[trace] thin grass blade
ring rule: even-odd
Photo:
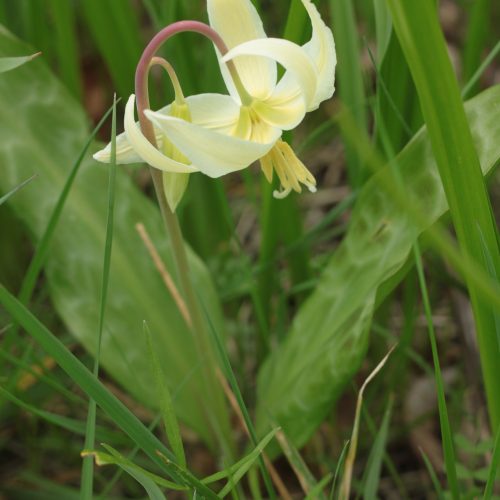
[[[242,461],[227,470],[223,472],[224,476],[229,478],[228,482],[219,493],[219,497],[223,498],[232,491],[247,472],[251,469],[262,454],[266,447],[276,434],[279,429],[274,429],[258,443],[257,447]],[[203,482],[207,484],[207,478]],[[214,480],[212,475],[211,480]]]
[[[420,99],[422,110],[428,129],[431,142],[460,246],[466,254],[477,261],[484,271],[491,276],[484,258],[483,246],[477,230],[479,226],[492,258],[496,274],[500,276],[500,256],[495,223],[480,164],[464,109],[457,82],[449,57],[443,34],[440,27],[434,2],[427,0],[416,2],[389,0],[394,26],[409,65]],[[495,330],[494,309],[479,296],[478,287],[470,278],[466,277],[475,319],[481,358],[482,369],[492,427],[496,428],[500,423],[500,393],[497,388],[500,377],[500,366],[498,359],[500,348]],[[422,36],[422,26],[426,26],[426,36]]]
[[[334,500],[335,497],[337,481],[343,468],[349,447],[349,441],[346,441],[343,448],[338,460],[337,463],[333,479],[332,486],[330,491],[329,500]]]
[[[144,488],[152,499],[158,498],[164,500],[166,500],[158,486],[181,492],[187,488],[167,480],[142,468],[131,462],[108,445],[102,444],[110,453],[86,450],[82,451],[82,456],[87,457],[95,461],[98,466],[112,465],[116,465],[136,479]]]
[[[36,178],[36,174],[29,178],[24,181],[20,184],[4,195],[0,198],[0,206],[4,203],[12,196],[17,192],[28,184]]]
[[[32,315],[33,314],[0,284],[0,301],[8,312],[45,350],[88,396],[94,399],[97,403],[111,418],[150,458],[167,472],[173,480],[181,484],[186,484],[178,475],[179,466],[175,465],[175,457],[128,409],[96,379],[94,375],[41,323]],[[209,498],[217,498],[215,494],[198,480],[190,474],[183,474],[189,481],[189,485]],[[167,457],[167,463],[159,457],[158,452]]]
[[[348,500],[350,494],[353,470],[355,460],[356,456],[360,422],[361,411],[363,400],[364,391],[368,385],[384,367],[394,349],[394,346],[379,363],[366,379],[359,392],[357,402],[353,428],[349,446],[349,450],[346,458],[343,479],[340,487],[339,500]]]
[[[389,401],[371,451],[368,460],[366,467],[366,476],[363,488],[363,496],[364,500],[376,500],[378,491],[383,460],[386,446],[389,427],[392,412],[392,408],[394,399],[391,397]]]
[[[0,74],[17,68],[31,61],[38,56],[42,54],[39,52],[28,56],[16,57],[4,57],[0,58]]]
[[[433,322],[431,308],[422,264],[422,260],[418,243],[417,241],[414,246],[414,252],[415,260],[424,307],[431,347],[435,371],[435,376],[437,391],[440,425],[448,484],[453,498],[456,499],[460,498],[460,490],[457,477],[455,453],[454,449],[453,438],[448,415],[443,379],[440,366],[437,344]]]
[[[114,222],[115,185],[116,175],[116,108],[117,100],[115,94],[112,111],[112,127],[111,154],[109,170],[108,201],[108,207],[103,265],[102,280],[100,295],[100,301],[99,316],[97,328],[96,351],[94,362],[93,374],[98,380],[100,364],[100,357],[108,290],[110,272]],[[87,458],[84,456],[82,466],[81,489],[81,496],[82,500],[92,500],[93,496],[93,461],[91,457]],[[94,399],[90,399],[89,404],[87,420],[87,428],[84,449],[94,449],[97,406]]]
[[[153,339],[147,323],[144,321],[143,328],[151,359],[152,373],[155,379],[159,396],[161,401],[160,405],[163,423],[173,452],[176,457],[178,462],[182,467],[186,467],[186,458],[178,421],[175,412],[171,395],[157,354],[153,343]]]
[[[367,130],[367,120],[365,104],[365,94],[358,39],[358,32],[356,28],[356,22],[354,4],[351,0],[330,0],[329,4],[331,13],[333,30],[335,36],[336,48],[338,55],[338,61],[339,97],[350,110],[360,130]],[[350,185],[355,189],[361,185],[367,174],[364,170],[363,164],[356,151],[346,142],[346,159]]]
[[[499,425],[496,435],[491,462],[489,470],[488,478],[483,497],[483,500],[490,500],[492,497],[496,479],[499,473],[500,465],[500,427]]]

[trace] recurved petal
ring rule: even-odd
[[[287,40],[274,38],[269,38],[245,42],[239,45],[230,50],[222,60],[227,61],[233,59],[236,61],[242,56],[255,56],[266,57],[275,61],[282,65],[286,70],[292,73],[308,106],[315,99],[317,84],[317,72],[315,64],[309,54],[300,46]]]
[[[137,154],[129,142],[125,133],[121,133],[116,138],[116,164],[124,164],[139,163],[143,162],[142,158]],[[109,163],[111,159],[111,142],[106,145],[106,147],[93,155],[94,159],[100,162]],[[162,144],[162,134],[158,133],[156,138],[159,148]]]
[[[268,126],[260,130],[259,140],[247,140],[201,126],[195,123],[191,123],[158,113],[146,110],[146,115],[165,135],[174,145],[180,151],[202,172],[207,175],[215,178],[247,167],[256,160],[262,157],[270,150],[281,135],[281,130],[277,128]],[[218,115],[220,121],[233,119],[234,129],[239,122],[239,108],[237,107],[235,114],[233,109],[218,109]],[[239,131],[243,137],[250,134]],[[245,122],[251,127],[251,122]]]
[[[207,0],[207,7],[210,25],[219,33],[229,49],[249,40],[261,39],[266,37],[262,22],[255,8],[250,0]],[[261,99],[268,97],[273,90],[277,79],[277,69],[274,61],[261,57],[242,57],[235,63],[242,82],[249,93],[254,97]],[[230,75],[226,70],[224,63],[220,63],[224,79],[231,94],[238,98]]]
[[[181,173],[190,173],[199,170],[191,165],[187,165],[171,159],[164,155],[157,149],[145,138],[135,120],[134,112],[135,106],[135,95],[131,95],[126,105],[124,123],[125,133],[129,143],[141,160],[156,168],[166,172]]]
[[[300,86],[294,76],[291,72],[287,72],[281,80],[272,95],[267,99],[263,101],[257,101],[253,104],[253,108],[260,118],[270,125],[281,128],[283,130],[289,130],[295,128],[304,118],[306,111],[306,102]]]
[[[308,53],[313,60],[317,71],[317,86],[315,95],[308,107],[308,112],[316,109],[322,101],[328,99],[333,95],[335,88],[335,69],[337,60],[334,40],[332,32],[322,19],[316,7],[311,0],[301,0],[308,13],[312,24],[312,37],[310,41],[302,47]]]

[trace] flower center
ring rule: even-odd
[[[273,176],[273,172],[276,172],[282,188],[278,191],[274,191],[273,196],[279,199],[283,199],[293,190],[299,193],[302,191],[301,184],[305,185],[310,192],[316,192],[316,181],[314,177],[311,173],[295,154],[290,145],[280,139],[271,150],[265,156],[260,159],[261,167],[267,180],[271,183]]]

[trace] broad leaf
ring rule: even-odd
[[[390,167],[386,167],[367,183],[360,193],[347,234],[325,270],[315,291],[296,315],[288,336],[284,342],[270,357],[260,371],[258,383],[258,429],[261,434],[273,423],[280,425],[297,446],[303,444],[325,417],[345,386],[358,369],[367,349],[369,328],[374,307],[377,290],[403,266],[417,237],[439,219],[447,210],[446,200],[426,131],[422,129],[398,157],[398,165],[409,199],[417,200],[425,212],[426,224],[419,228],[393,201],[380,187],[384,178],[391,176]],[[500,159],[500,107],[500,85],[491,88],[467,103],[466,109],[484,174],[490,172]]]
[[[108,300],[102,345],[101,364],[126,390],[152,409],[159,409],[159,400],[150,370],[150,362],[141,325],[145,319],[153,332],[153,341],[175,400],[174,405],[180,418],[199,433],[209,444],[214,445],[215,439],[203,417],[203,407],[209,407],[214,419],[220,419],[202,390],[194,340],[175,304],[159,276],[134,226],[138,222],[143,222],[171,273],[173,265],[163,224],[157,207],[136,188],[124,170],[119,169],[116,181],[116,201],[114,242]],[[39,177],[7,202],[28,228],[35,242],[39,239],[48,223],[53,207],[71,167],[86,141],[89,129],[85,114],[65,89],[53,76],[40,59],[0,77],[0,130],[2,138],[0,149],[0,191],[9,191],[35,173]],[[87,157],[81,168],[54,236],[45,271],[49,292],[56,309],[70,332],[91,352],[95,349],[98,320],[99,298],[106,223],[108,168]],[[206,268],[191,251],[189,257],[194,283],[219,330],[223,331],[222,318],[214,288]],[[0,58],[29,51],[26,46],[0,27]]]

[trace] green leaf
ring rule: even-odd
[[[324,497],[323,491],[333,478],[333,473],[329,473],[324,477],[313,487],[309,493],[305,498],[305,500],[316,500]]]
[[[0,73],[8,72],[21,66],[26,63],[31,61],[42,53],[36,53],[29,56],[19,57],[0,57]]]
[[[364,481],[363,492],[363,496],[364,500],[376,500],[379,485],[383,459],[386,447],[387,439],[393,404],[393,398],[390,398],[385,411],[382,422],[378,431],[366,465],[366,477]]]
[[[36,175],[34,175],[22,182],[0,198],[0,206],[4,203],[12,196],[18,191],[28,184],[34,179],[35,179]]]
[[[160,362],[158,354],[154,346],[151,333],[146,322],[143,327],[145,335],[151,362],[152,370],[157,386],[157,392],[159,395],[161,411],[164,425],[170,445],[179,464],[184,467],[186,466],[186,459],[182,439],[171,396]]]
[[[429,137],[460,248],[465,256],[477,260],[478,268],[498,284],[497,277],[500,273],[500,251],[497,238],[497,230],[478,155],[477,146],[474,142],[464,108],[454,70],[450,60],[445,39],[440,26],[435,3],[431,0],[416,2],[389,0],[394,26],[418,92],[420,105],[427,125]],[[500,379],[500,365],[498,361],[500,344],[496,331],[498,325],[494,308],[481,297],[476,281],[467,274],[465,280],[470,296],[476,328],[486,395],[491,424],[494,429],[500,422],[500,394],[497,386]],[[489,272],[489,264],[484,251],[484,244],[491,256],[494,272]],[[422,37],[422,26],[427,27]]]
[[[279,431],[277,435],[277,439],[284,453],[284,454],[293,470],[304,492],[309,497],[316,489],[318,485],[316,480],[304,461],[299,452],[290,442],[282,431]],[[315,494],[314,498],[321,500],[326,499],[321,489]]]
[[[323,419],[359,366],[368,345],[368,331],[378,288],[404,265],[413,245],[420,234],[434,224],[447,210],[446,200],[433,157],[427,133],[423,128],[397,157],[401,178],[406,188],[406,195],[425,211],[425,219],[418,228],[411,217],[404,211],[379,187],[391,178],[391,167],[386,167],[373,176],[359,193],[347,234],[328,264],[314,293],[296,315],[287,338],[268,359],[259,372],[257,430],[263,434],[273,421],[280,425],[297,447],[304,443]],[[497,104],[500,97],[500,86],[494,86],[467,103],[466,109],[484,174],[488,174],[500,160],[500,114]]]
[[[335,36],[336,48],[338,56],[338,67],[337,72],[339,83],[338,96],[350,110],[360,130],[368,130],[365,103],[365,96],[362,67],[358,41],[358,32],[356,28],[356,19],[354,9],[354,3],[350,0],[329,0],[333,24],[332,28]],[[345,141],[347,171],[349,176],[350,185],[354,188],[361,186],[368,173],[364,171],[365,166],[352,146]]]
[[[159,487],[181,491],[187,488],[167,480],[140,467],[133,463],[110,446],[103,444],[109,453],[85,450],[81,453],[83,457],[94,457],[97,466],[114,465],[118,466],[137,480],[144,488],[151,499],[157,499],[166,500]]]
[[[64,346],[60,340],[32,315],[33,314],[0,284],[0,301],[8,312],[26,331],[43,348],[87,395],[95,400],[96,404],[102,408],[114,422],[118,426],[155,462],[168,472],[171,477],[179,482],[183,482],[210,498],[216,498],[215,494],[202,483],[197,478],[174,462],[175,457],[151,431],[115,396]]]
[[[227,478],[232,478],[238,470],[246,468],[249,470],[272,439],[277,434],[278,429],[274,429],[259,442],[252,452],[251,452],[236,463],[224,470],[207,477],[202,480],[202,484],[209,484]]]
[[[100,293],[100,302],[96,341],[96,354],[94,360],[94,365],[93,372],[97,379],[99,375],[101,346],[109,284],[110,266],[112,251],[114,222],[116,171],[116,108],[117,102],[115,94],[113,105],[111,132],[112,136],[111,147],[111,155],[109,171],[108,200],[107,220],[103,262],[102,273],[102,279]],[[94,469],[92,461],[84,458],[82,466],[81,483],[81,487],[80,491],[82,500],[92,500],[93,496]],[[85,440],[85,448],[93,448],[95,445],[95,433],[97,413],[97,406],[95,401],[91,398],[89,402],[87,421],[87,430]]]
[[[484,493],[483,500],[490,500],[492,497],[493,491],[495,484],[496,479],[498,475],[500,467],[500,425],[497,430],[494,447],[493,448],[493,453],[490,466],[489,471],[487,482]]]
[[[269,433],[260,441],[252,452],[244,460],[239,462],[240,466],[230,468],[230,473],[228,482],[222,490],[218,494],[220,498],[224,498],[229,493],[233,490],[236,485],[243,477],[260,457],[266,447],[273,438],[279,429],[275,429]]]
[[[216,420],[220,417],[201,387],[194,340],[174,301],[165,287],[134,226],[143,221],[170,273],[174,268],[168,241],[157,206],[145,197],[134,185],[121,167],[116,175],[116,204],[113,254],[111,263],[108,301],[102,343],[101,364],[129,393],[151,408],[158,409],[159,403],[151,378],[146,344],[141,334],[143,319],[150,326],[160,359],[172,391],[177,388],[176,411],[181,420],[194,429],[212,447],[216,441],[204,419],[208,407]],[[69,172],[89,136],[86,116],[67,91],[53,76],[42,61],[38,60],[0,78],[0,119],[2,135],[0,189],[8,191],[33,174],[38,173],[38,179],[17,193],[7,202],[38,242],[44,233]],[[95,353],[96,345],[95,334],[99,311],[99,293],[102,276],[102,257],[106,228],[108,168],[86,157],[82,165],[53,236],[44,271],[51,299],[67,328],[91,353]],[[189,251],[189,262],[194,286],[203,293],[203,300],[218,331],[223,333],[222,316],[216,294],[207,269],[193,253]],[[0,27],[0,57],[30,50]]]

